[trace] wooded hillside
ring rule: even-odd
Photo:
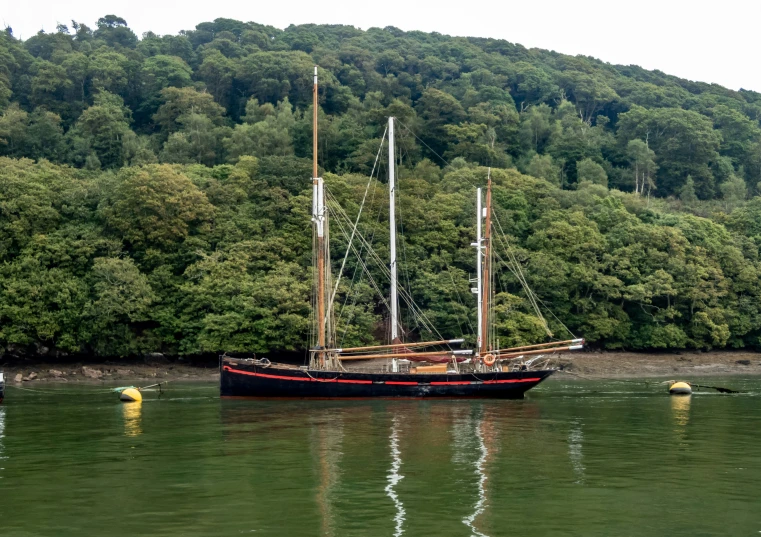
[[[93,29],[78,23],[20,41],[8,30],[0,35],[0,227],[0,345],[14,352],[93,352],[106,357],[156,351],[191,354],[224,350],[266,351],[305,348],[309,331],[311,66],[320,65],[320,158],[331,192],[355,216],[389,115],[399,118],[402,161],[400,186],[405,282],[441,332],[453,337],[471,334],[475,311],[467,277],[473,272],[474,185],[484,185],[487,165],[494,167],[496,213],[532,287],[557,318],[547,319],[560,336],[560,322],[604,348],[758,347],[761,333],[761,265],[757,256],[761,240],[761,94],[683,80],[660,73],[524,47],[499,40],[457,38],[388,28],[363,31],[349,27],[305,25],[284,30],[220,18],[175,36],[135,35],[119,17],[106,16]],[[366,278],[343,283],[338,302],[347,304],[338,326],[342,346],[378,337],[385,313]],[[505,270],[497,294],[500,339],[505,343],[532,342],[545,337],[513,275]],[[364,225],[382,256],[389,237],[383,225],[381,185],[374,184],[375,199]],[[335,265],[339,266],[345,245],[335,230]],[[349,258],[347,274],[353,275],[356,261]]]

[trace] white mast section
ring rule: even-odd
[[[477,188],[477,224],[476,228],[477,234],[476,246],[477,268],[477,306],[478,310],[477,321],[478,326],[477,353],[480,353],[482,345],[482,335],[483,317],[482,306],[483,302],[482,263],[483,254],[482,253],[482,220],[483,216],[482,203],[482,192],[481,188]]]
[[[390,285],[391,327],[391,338],[392,344],[399,337],[398,320],[398,300],[397,277],[396,236],[395,207],[395,151],[394,126],[393,117],[389,117],[388,122],[389,145],[388,164],[389,198],[390,204],[389,209],[390,231]]]
[[[395,150],[394,127],[394,118],[389,116],[388,123],[389,146],[388,161],[389,198],[390,242],[390,292],[391,322],[391,343],[396,343],[399,339],[398,316],[397,262],[396,249],[395,195]],[[392,372],[398,372],[399,368],[397,358],[392,358]]]

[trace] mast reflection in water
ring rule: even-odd
[[[505,462],[498,457],[504,440],[533,438],[538,431],[536,406],[526,401],[516,406],[510,402],[330,401],[229,401],[222,403],[223,454],[236,469],[234,491],[237,499],[246,500],[247,529],[297,535],[306,523],[316,535],[425,536],[434,528],[449,529],[449,533],[485,537],[494,534],[504,513],[492,508],[493,491],[511,482],[513,472],[504,472]],[[301,506],[284,518],[273,516],[284,504]],[[522,442],[517,443],[518,456],[508,449],[506,458],[524,458]]]
[[[5,408],[0,407],[0,471],[4,470],[4,465],[3,461],[6,458],[4,454],[4,442],[5,420]],[[0,479],[2,479],[2,475],[0,475]]]
[[[395,489],[396,485],[405,477],[399,473],[402,465],[401,454],[399,447],[399,420],[398,416],[394,416],[392,420],[391,431],[389,438],[392,464],[387,478],[388,483],[384,490],[395,506],[396,512],[394,519],[395,524],[394,537],[399,537],[404,533],[403,526],[405,518],[405,509]]]
[[[313,441],[311,445],[316,446],[315,456],[318,469],[318,485],[316,489],[316,502],[321,516],[321,536],[332,536],[337,534],[335,530],[335,518],[332,498],[333,492],[339,478],[340,470],[341,448],[343,436],[343,425],[340,411],[333,416],[315,417],[312,426]]]
[[[569,456],[576,479],[575,484],[584,484],[585,472],[585,467],[583,463],[583,459],[582,446],[584,437],[582,428],[582,424],[580,420],[576,419],[571,422],[571,426],[568,435],[568,442]]]
[[[463,519],[463,523],[470,528],[473,536],[480,537],[488,537],[476,528],[476,521],[484,511],[487,503],[486,486],[488,477],[485,471],[485,467],[489,456],[489,451],[484,433],[484,421],[481,417],[477,417],[475,427],[475,437],[477,444],[477,449],[479,456],[475,463],[475,468],[474,472],[478,480],[478,495],[477,500],[473,507],[474,510],[472,514]]]

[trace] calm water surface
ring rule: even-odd
[[[247,534],[278,536],[656,536],[761,535],[761,379],[732,378],[713,381],[750,392],[732,397],[702,392],[689,397],[668,397],[663,386],[550,380],[521,401],[220,401],[215,384],[173,385],[161,398],[149,393],[142,404],[122,404],[101,388],[35,384],[35,392],[8,388],[6,403],[0,406],[0,536],[87,536],[91,535],[224,536]]]

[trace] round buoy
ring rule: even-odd
[[[688,395],[692,393],[692,389],[689,383],[681,381],[675,382],[669,386],[669,393],[673,395]]]
[[[120,394],[120,400],[127,402],[142,402],[142,396],[139,390],[135,388],[128,388],[123,390]]]

